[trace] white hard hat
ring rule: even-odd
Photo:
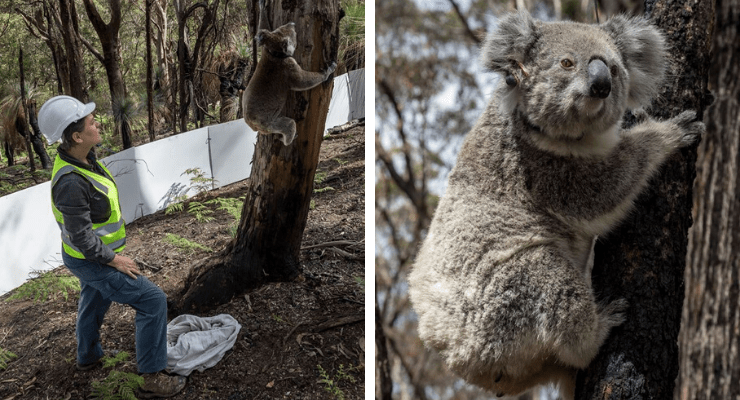
[[[50,145],[60,139],[65,129],[71,124],[85,117],[93,112],[96,106],[94,102],[84,104],[75,98],[61,94],[46,101],[41,108],[38,115],[38,123],[42,133],[46,138]]]

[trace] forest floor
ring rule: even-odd
[[[185,389],[172,399],[364,399],[365,339],[364,311],[365,273],[364,267],[365,227],[364,125],[325,139],[322,145],[313,199],[301,251],[302,276],[294,282],[272,283],[241,295],[201,316],[230,314],[242,325],[237,342],[216,366],[190,375]],[[115,371],[135,373],[135,311],[130,307],[114,303],[108,312],[101,331],[103,349],[127,352],[131,356],[114,366],[82,372],[76,370],[75,324],[78,293],[71,290],[65,300],[64,293],[52,291],[47,300],[11,299],[13,290],[0,298],[0,400],[21,399],[72,399],[93,398],[93,382],[102,382]],[[178,292],[191,267],[225,246],[230,241],[236,219],[212,200],[243,197],[247,180],[190,198],[182,211],[167,214],[161,211],[127,225],[127,246],[123,254],[143,262],[147,267],[141,271],[171,297]],[[65,267],[59,267],[46,276],[69,276]]]

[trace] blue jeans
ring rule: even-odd
[[[77,348],[77,360],[81,365],[95,362],[104,355],[101,345],[99,331],[106,313],[113,301],[131,306],[136,312],[136,354],[139,373],[154,373],[165,369],[167,365],[167,346],[166,342],[167,326],[167,308],[166,295],[159,287],[143,276],[137,276],[136,280],[110,266],[91,261],[73,258],[62,251],[63,260],[67,268],[80,280],[81,288],[76,326]]]

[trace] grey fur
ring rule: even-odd
[[[705,127],[690,110],[666,121],[655,121],[641,114],[643,121],[629,130],[621,130],[621,119],[628,106],[647,105],[660,89],[668,56],[661,33],[643,19],[615,18],[601,25],[534,21],[526,11],[504,17],[485,41],[481,54],[483,65],[509,78],[506,85],[502,79],[492,101],[467,137],[409,278],[411,300],[419,318],[419,335],[426,345],[439,351],[450,367],[468,381],[498,394],[515,395],[541,384],[557,383],[565,400],[573,398],[576,370],[588,366],[613,327],[623,323],[624,299],[597,305],[591,286],[594,240],[616,226],[631,210],[633,202],[668,156],[680,148],[697,142]],[[612,76],[607,98],[589,97],[589,63],[597,58],[606,64]]]

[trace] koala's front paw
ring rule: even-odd
[[[636,119],[638,125],[639,124],[649,121],[651,119],[647,112],[642,108],[638,108],[634,110],[632,110],[632,113]]]
[[[698,142],[706,131],[705,124],[701,121],[697,120],[696,112],[692,110],[687,110],[677,116],[672,118],[670,121],[676,124],[679,128],[681,133],[681,137],[679,142],[681,147],[684,147],[692,145]]]
[[[282,135],[281,142],[282,140],[284,146],[287,146],[291,144],[295,138],[296,136],[296,132],[294,132],[287,134],[283,133]]]
[[[336,61],[335,61],[331,63],[324,72],[325,80],[326,81],[328,81],[330,79],[330,75],[336,70],[337,65]]]

